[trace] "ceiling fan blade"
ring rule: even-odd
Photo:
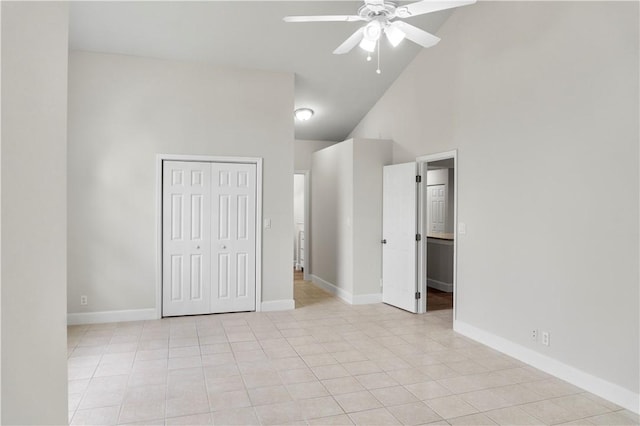
[[[364,26],[355,32],[344,42],[337,48],[333,52],[333,54],[345,54],[352,50],[356,46],[361,42],[364,36]]]
[[[289,16],[282,18],[286,22],[352,22],[364,20],[360,16],[354,15],[325,15],[323,16]]]
[[[424,0],[402,6],[399,6],[396,10],[396,16],[403,18],[420,15],[424,14],[448,9],[467,5],[475,3],[477,0],[445,0],[441,1]]]
[[[394,21],[391,25],[404,33],[406,38],[426,48],[432,47],[437,44],[441,40],[436,36],[431,34],[421,29],[402,21]]]

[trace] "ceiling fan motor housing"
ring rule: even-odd
[[[369,2],[365,1],[365,5],[364,5],[358,10],[358,14],[363,20],[367,21],[371,21],[377,18],[382,18],[386,21],[393,19],[396,15],[397,2],[393,1],[375,2]]]

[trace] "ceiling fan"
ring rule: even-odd
[[[426,48],[431,47],[438,43],[440,39],[434,35],[401,20],[402,19],[475,3],[477,0],[424,0],[400,6],[396,0],[364,0],[364,5],[360,7],[356,15],[295,16],[284,17],[284,22],[350,22],[363,21],[367,23],[356,31],[344,42],[333,51],[334,54],[345,54],[349,52],[357,45],[369,53],[374,52],[383,33],[393,47],[397,46],[402,40],[406,38]],[[370,60],[370,56],[366,59]]]

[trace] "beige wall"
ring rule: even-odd
[[[458,148],[458,220],[467,224],[467,234],[458,236],[457,321],[534,353],[543,361],[559,362],[593,378],[601,394],[616,395],[637,410],[639,386],[639,213],[638,2],[480,2],[457,10],[437,34],[443,39],[437,47],[422,51],[352,133],[352,137],[383,137],[395,140],[394,162],[403,162],[424,155]],[[548,348],[530,340],[530,329],[551,332],[551,344]],[[609,179],[594,179],[605,174]]]
[[[66,181],[68,4],[55,2],[1,2],[2,55],[1,206],[1,274],[2,290],[1,323],[2,327],[1,372],[1,423],[6,425],[21,424],[66,424],[68,415],[67,397],[66,296],[66,222],[67,202]]]
[[[311,242],[311,271],[315,283],[323,285],[344,299],[354,304],[380,302],[382,208],[382,167],[392,161],[392,141],[352,139],[313,153],[312,199]]]
[[[333,285],[347,294],[353,294],[353,229],[352,225],[353,213],[353,141],[349,140],[329,147],[314,153],[312,162],[313,176],[311,180],[311,268],[311,274]]]
[[[296,140],[294,144],[294,153],[295,157],[294,164],[294,169],[299,171],[311,169],[312,159],[312,154],[317,151],[335,144],[336,142],[329,141],[307,140]]]
[[[154,308],[156,301],[156,154],[263,157],[263,217],[271,220],[271,229],[263,229],[262,264],[262,301],[292,301],[292,251],[293,191],[291,180],[293,173],[293,74],[222,68],[199,64],[73,51],[70,56],[69,87],[69,312],[74,313]],[[79,306],[80,295],[88,295],[88,306]]]
[[[382,261],[382,210],[383,166],[391,164],[392,160],[392,141],[354,139],[354,148],[353,174],[354,182],[353,220],[354,238],[354,295],[372,295],[381,293]]]

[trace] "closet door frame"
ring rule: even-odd
[[[233,157],[189,155],[157,154],[156,159],[156,271],[156,318],[162,318],[162,307],[163,241],[162,201],[163,197],[163,161],[185,161],[219,163],[229,163],[252,164],[256,165],[256,247],[255,265],[256,271],[255,312],[261,311],[262,280],[262,192],[263,188],[262,179],[262,167],[263,159],[256,157]]]

